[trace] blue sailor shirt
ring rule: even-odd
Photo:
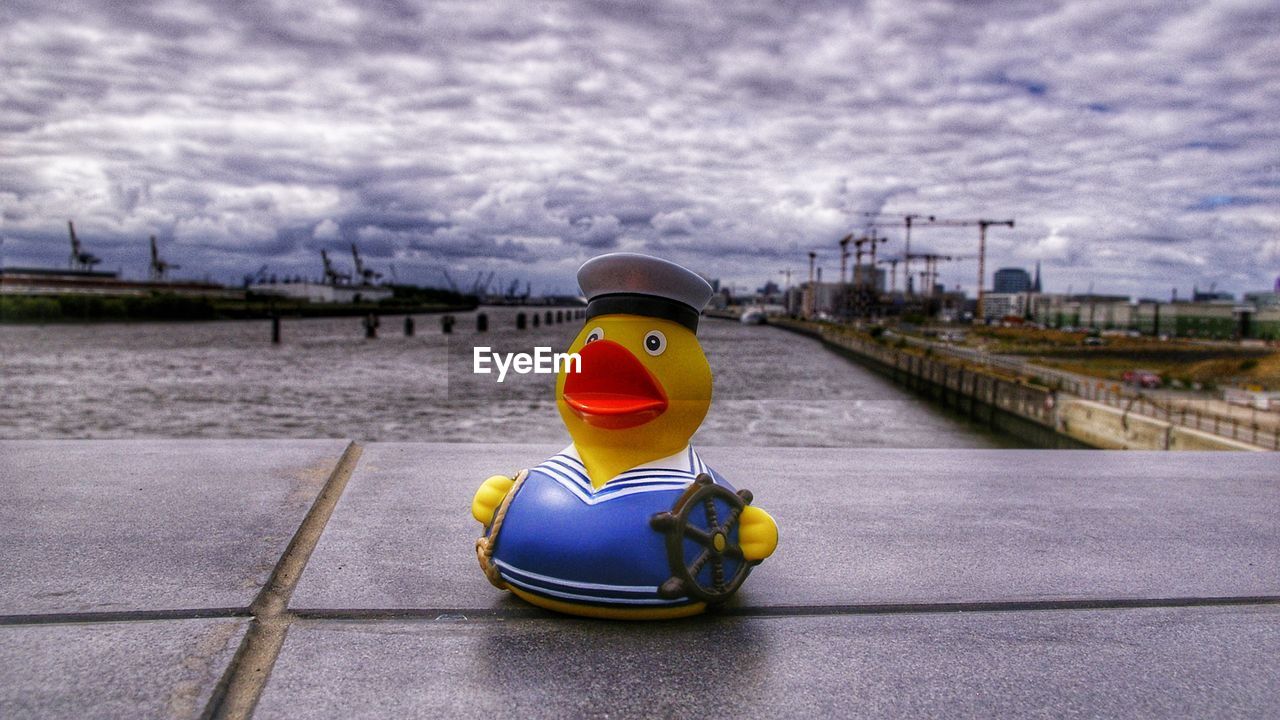
[[[572,445],[531,470],[510,504],[494,546],[493,559],[504,581],[522,590],[563,601],[590,604],[665,607],[692,603],[689,597],[666,599],[658,596],[658,587],[672,576],[663,535],[649,526],[651,516],[671,509],[688,485],[701,473],[708,473],[718,485],[734,490],[718,473],[706,466],[691,447],[665,458],[625,471],[598,489],[594,489],[576,449]],[[737,527],[729,533],[736,543]]]

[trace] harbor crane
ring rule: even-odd
[[[361,284],[366,285],[370,285],[382,278],[382,274],[369,268],[366,268],[358,251],[356,244],[352,242],[351,247],[355,270],[355,275]]]
[[[1013,227],[1013,220],[942,220],[934,219],[928,224],[937,227],[978,227],[978,306],[974,314],[975,318],[984,317],[982,313],[982,305],[986,298],[987,246],[987,229],[993,225],[1000,226]]]
[[[87,271],[91,271],[95,265],[101,263],[101,259],[83,249],[80,241],[76,234],[73,222],[69,220],[68,225],[71,246],[70,261],[70,265],[73,270]]]
[[[452,292],[456,294],[461,294],[459,290],[457,285],[447,271],[447,269],[442,267],[441,271]]]
[[[325,280],[328,284],[336,286],[345,282],[350,282],[351,278],[351,274],[342,273],[338,272],[335,268],[327,255],[327,251],[322,249],[321,252],[324,270]]]
[[[248,288],[252,285],[265,283],[268,268],[268,264],[263,264],[255,273],[243,275],[243,281],[244,287]]]
[[[863,216],[871,218],[880,217],[895,217],[900,219],[891,222],[871,221],[867,222],[869,227],[896,227],[901,226],[905,228],[904,241],[904,253],[908,255],[911,253],[911,230],[916,220],[923,220],[927,223],[932,223],[936,220],[935,216],[915,213],[895,214],[864,212]],[[909,297],[913,293],[910,270],[910,260],[905,257],[901,259],[904,264],[905,287],[906,293]]]
[[[476,279],[471,288],[470,294],[479,296],[481,293],[488,294],[488,290],[492,282],[495,272],[491,270],[486,278],[481,270],[477,275]]]
[[[165,280],[169,271],[172,270],[180,269],[180,266],[169,263],[161,258],[158,251],[157,240],[156,235],[150,235],[150,279],[154,282],[160,282]]]

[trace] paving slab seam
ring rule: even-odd
[[[250,609],[246,607],[234,608],[205,608],[158,610],[112,611],[97,611],[33,614],[0,615],[0,626],[89,623],[126,622],[170,620],[238,618],[246,618],[251,616]]]
[[[1090,599],[1066,599],[1035,601],[994,601],[919,603],[892,603],[734,608],[709,611],[705,617],[779,617],[986,612],[1007,612],[1138,609],[1264,605],[1280,605],[1280,596],[1254,596]],[[291,618],[301,620],[363,621],[396,620],[459,621],[489,621],[561,619],[565,616],[533,609],[453,608],[358,609],[314,609],[300,608],[290,611]]]
[[[274,569],[268,581],[249,608],[252,619],[239,648],[217,686],[202,715],[205,720],[241,720],[251,717],[268,680],[294,617],[288,610],[288,602],[320,538],[360,459],[364,448],[353,440],[347,447]]]

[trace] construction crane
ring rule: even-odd
[[[890,294],[896,294],[896,270],[898,263],[902,261],[902,258],[895,258],[879,260],[879,264],[884,265],[886,264],[890,266]]]
[[[983,318],[985,294],[985,249],[987,228],[991,226],[1005,226],[1013,228],[1015,223],[1014,219],[1004,220],[978,219],[974,220],[939,220],[935,219],[929,222],[929,226],[968,227],[976,226],[979,228],[977,301],[975,319]]]
[[[382,278],[382,274],[375,271],[365,266],[355,243],[351,243],[351,249],[355,270],[355,276],[362,285],[370,285]]]
[[[157,239],[155,235],[150,235],[150,279],[154,282],[159,282],[165,280],[169,271],[172,270],[180,269],[180,266],[171,264],[160,258],[157,245]]]
[[[91,271],[93,267],[101,262],[101,259],[84,250],[76,234],[73,223],[69,219],[68,224],[71,245],[70,262],[71,270]]]
[[[904,245],[904,251],[908,256],[911,252],[911,230],[916,220],[923,220],[927,223],[933,223],[937,219],[933,216],[915,213],[901,214],[876,213],[864,212],[863,215],[870,218],[886,216],[895,217],[900,219],[890,222],[869,221],[867,227],[894,227],[901,226],[905,228]],[[903,257],[906,292],[908,296],[912,294],[912,288],[910,278],[910,260]]]
[[[876,263],[876,247],[889,239],[884,237],[879,237],[873,228],[869,234],[852,241],[855,246],[855,285],[860,286],[864,285],[862,274],[862,257],[864,253],[869,253],[870,259],[873,270]],[[863,245],[870,245],[869,251],[863,251]]]
[[[325,279],[326,283],[336,286],[344,282],[350,282],[351,278],[351,274],[342,273],[338,272],[335,268],[327,255],[327,251],[322,249],[321,253],[323,263]]]
[[[923,260],[925,264],[925,270],[919,274],[925,283],[922,296],[931,297],[936,286],[939,274],[938,269],[938,261],[972,260],[975,256],[955,256],[932,253],[915,253],[906,255],[911,259]]]
[[[904,256],[904,260],[923,260],[926,268],[918,273],[922,284],[920,294],[923,298],[932,296],[938,272],[936,264],[940,261],[950,261],[954,259],[952,256],[933,253],[909,253]]]
[[[791,292],[792,270],[788,267],[787,269],[778,271],[778,274],[783,275],[785,279],[784,292],[784,304],[787,314],[790,315],[792,311],[791,302]]]
[[[808,255],[809,259],[809,279],[808,292],[805,299],[804,313],[805,319],[812,318],[816,296],[815,279],[815,263],[817,255],[816,251],[809,251]]]
[[[853,238],[853,234],[848,234],[838,241],[840,249],[840,284],[844,285],[846,281],[846,276],[847,260],[849,256],[848,245]]]

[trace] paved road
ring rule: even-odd
[[[1275,716],[1280,710],[1274,661],[1280,649],[1280,491],[1271,454],[1128,453],[1091,451],[895,450],[707,447],[702,456],[774,514],[783,530],[779,552],[755,571],[735,601],[716,615],[672,623],[632,624],[567,619],[534,610],[489,586],[474,563],[468,502],[476,483],[489,473],[534,464],[558,448],[543,445],[349,444],[341,441],[8,441],[0,442],[0,540],[7,562],[0,566],[0,717],[239,717],[566,716],[1028,716]]]

